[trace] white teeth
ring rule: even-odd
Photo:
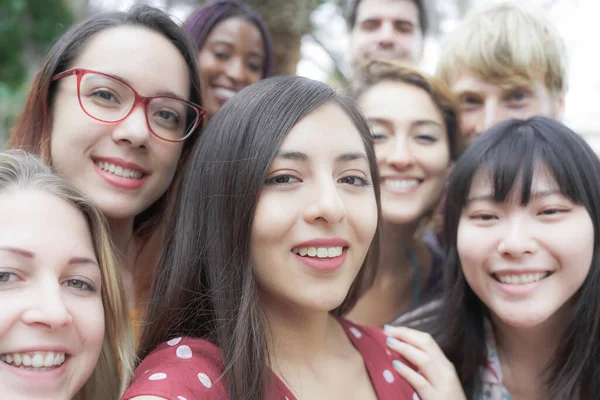
[[[515,275],[496,275],[497,279],[502,283],[507,284],[514,284],[512,285],[532,283],[539,281],[545,278],[549,275],[549,272],[542,272],[538,273],[534,273]]]
[[[33,352],[29,353],[16,353],[0,355],[0,361],[1,361],[7,364],[11,364],[17,367],[21,367],[43,372],[59,366],[65,362],[66,353],[42,352]]]
[[[212,89],[216,95],[229,99],[234,96],[234,95],[238,93],[234,91],[229,89],[218,87],[216,87]]]
[[[416,179],[386,179],[384,182],[385,185],[392,188],[400,190],[409,190],[419,185],[420,181]]]
[[[340,256],[342,254],[343,248],[341,245],[336,247],[327,247],[329,248],[321,247],[317,248],[315,247],[293,248],[292,251],[297,254],[301,256],[307,256],[321,258],[331,258]]]
[[[26,354],[22,356],[22,362],[24,366],[30,366],[32,365],[32,361],[31,357],[27,354]]]
[[[143,175],[141,172],[128,169],[106,162],[100,161],[95,161],[96,165],[101,169],[105,171],[121,177],[132,179],[140,179]]]

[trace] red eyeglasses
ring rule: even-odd
[[[53,81],[72,75],[77,76],[77,91],[80,107],[88,116],[98,121],[108,123],[118,123],[126,119],[137,105],[142,105],[145,111],[146,119],[150,132],[160,139],[171,142],[182,142],[191,135],[199,125],[205,115],[205,111],[199,106],[191,102],[172,96],[158,96],[146,97],[141,95],[129,85],[118,78],[100,72],[78,68],[73,68],[55,75]]]

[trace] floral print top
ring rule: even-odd
[[[490,322],[486,320],[485,323],[486,341],[487,353],[487,365],[481,369],[481,385],[476,389],[474,399],[477,400],[511,400],[511,396],[503,384],[502,370],[499,357],[496,348],[496,344],[492,326]]]

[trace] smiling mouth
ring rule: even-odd
[[[323,259],[339,257],[342,254],[344,247],[340,246],[336,246],[332,247],[311,247],[293,248],[292,252],[301,256],[302,257],[314,257]]]
[[[4,362],[4,363],[13,367],[38,372],[46,372],[60,367],[66,360],[69,356],[61,352],[28,352],[26,353],[8,353],[0,355],[0,361]]]
[[[93,161],[97,166],[104,171],[119,177],[129,179],[135,180],[139,180],[144,177],[144,173],[130,169],[119,166],[108,162],[102,161]]]
[[[503,284],[516,285],[523,285],[538,282],[553,274],[550,272],[538,272],[536,273],[508,274],[492,274],[495,280]]]

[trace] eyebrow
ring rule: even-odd
[[[531,192],[530,198],[537,199],[548,197],[554,195],[565,196],[560,190],[547,190],[543,191]],[[466,203],[468,204],[475,201],[490,201],[495,202],[493,194],[484,194],[476,196],[469,197]]]
[[[296,161],[305,162],[309,161],[309,156],[304,153],[296,151],[280,151],[276,154],[276,158],[279,158],[287,160],[292,160]],[[368,161],[366,154],[361,152],[347,152],[337,156],[335,159],[335,163],[343,162],[347,162],[357,160],[361,160]]]
[[[23,249],[7,246],[0,246],[0,251],[3,251],[19,255],[20,256],[32,259],[36,258],[35,257],[35,253]],[[92,264],[98,266],[98,263],[94,260],[90,258],[84,257],[73,257],[68,261],[68,265],[81,264]]]
[[[173,97],[182,100],[187,101],[187,99],[183,98],[184,97],[178,95],[173,92],[169,91],[162,90],[157,92],[158,93],[154,96],[144,96],[147,97],[164,96]],[[126,79],[118,75],[114,74],[105,74],[111,76],[120,80],[124,82],[133,88],[133,85]],[[137,92],[137,89],[133,89],[136,90]]]
[[[445,128],[445,126],[436,121],[428,119],[421,119],[415,120],[410,123],[411,127],[416,127],[429,125],[433,125],[437,126],[441,128]],[[368,123],[373,124],[377,124],[384,125],[390,129],[393,127],[393,123],[388,120],[384,118],[376,117],[371,118],[367,117],[366,119]]]

